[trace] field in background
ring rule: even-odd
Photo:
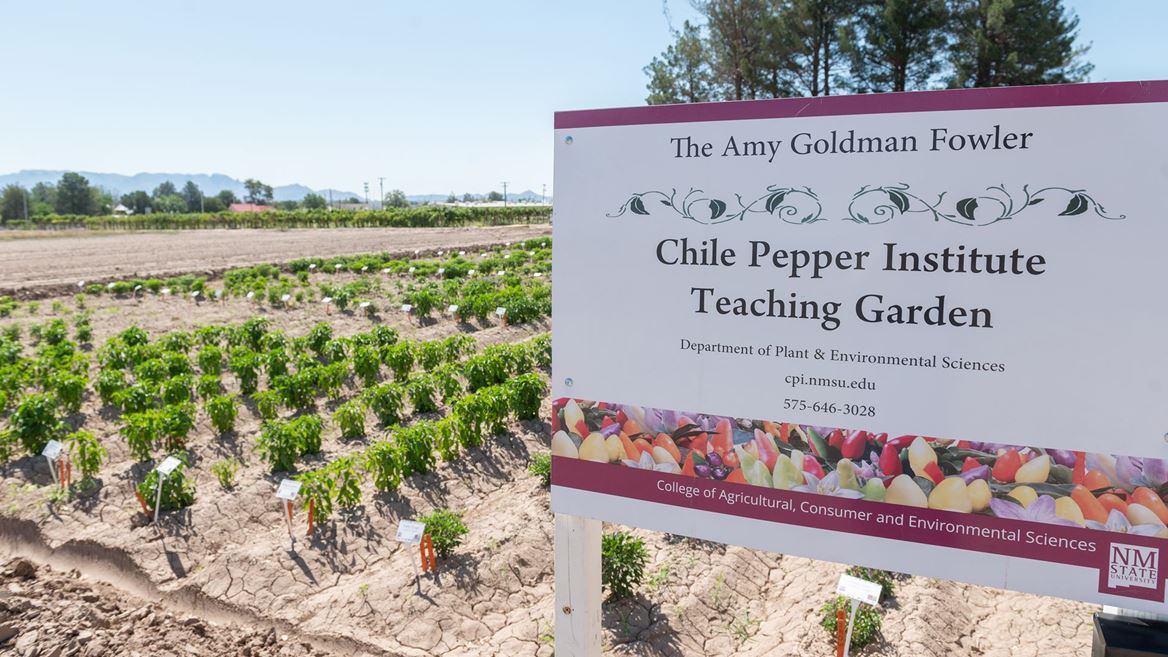
[[[550,225],[539,224],[507,226],[420,229],[400,228],[285,230],[215,229],[181,232],[109,233],[69,237],[42,237],[35,233],[28,239],[0,240],[0,295],[25,296],[76,292],[78,282],[101,282],[138,277],[161,277],[192,273],[216,273],[228,268],[267,262],[280,262],[298,258],[388,251],[405,255],[417,250],[462,249],[519,241],[551,234]]]
[[[384,490],[359,468],[355,505],[337,506],[306,540],[303,507],[296,508],[299,539],[293,552],[273,490],[279,479],[258,448],[263,422],[255,395],[243,395],[234,431],[217,432],[196,393],[194,423],[184,439],[193,459],[187,473],[196,493],[192,506],[162,513],[161,534],[146,522],[132,489],[154,465],[133,455],[122,432],[125,412],[103,401],[94,386],[110,341],[133,325],[170,353],[182,349],[181,333],[203,332],[187,353],[196,374],[203,374],[202,339],[215,339],[226,357],[218,380],[227,394],[240,394],[240,381],[227,358],[245,320],[262,319],[272,337],[256,339],[268,356],[284,344],[293,373],[355,358],[355,349],[392,333],[412,345],[473,343],[474,352],[508,350],[551,332],[543,307],[514,322],[492,312],[476,317],[446,310],[453,300],[465,306],[473,279],[536,291],[551,277],[546,253],[518,242],[550,233],[546,226],[437,230],[218,231],[0,243],[0,282],[21,274],[25,288],[45,295],[62,278],[61,294],[15,303],[0,320],[0,332],[17,325],[24,357],[42,354],[54,320],[64,320],[73,341],[78,317],[87,317],[92,347],[82,350],[90,383],[79,410],[65,421],[90,431],[110,453],[93,480],[67,496],[56,493],[45,459],[18,453],[0,471],[0,554],[21,554],[61,571],[74,569],[114,587],[94,586],[11,561],[0,578],[25,601],[8,619],[39,632],[37,646],[85,655],[161,650],[157,635],[173,636],[194,654],[284,654],[549,656],[552,652],[552,526],[546,490],[526,468],[534,455],[548,452],[550,403],[541,403],[538,420],[507,418],[452,454],[436,454],[430,471],[404,473],[394,490]],[[605,606],[605,653],[637,655],[833,655],[833,648],[817,617],[844,566],[640,531],[651,553],[647,580],[633,599]],[[885,613],[883,639],[858,655],[1016,655],[1024,643],[1035,654],[1085,654],[1091,638],[1089,605],[919,578],[900,580],[894,605]],[[309,410],[280,407],[280,419],[314,415],[323,420],[320,451],[297,456],[293,474],[311,473],[360,455],[396,434],[367,411],[364,436],[344,437],[336,412],[374,386],[403,385],[403,424],[410,426],[449,419],[483,367],[474,354],[448,352],[442,365],[402,365],[399,350],[390,350],[371,383],[351,371],[336,390],[314,389]],[[412,564],[418,553],[393,541],[397,523],[445,506],[462,512],[469,531],[464,544],[415,592]],[[437,396],[435,411],[415,407],[438,370],[457,379],[465,391]],[[227,459],[240,460],[234,486],[223,488],[210,466]],[[509,379],[524,369],[547,380],[547,363],[526,362],[491,374]],[[63,623],[38,609],[86,609]],[[427,303],[427,318],[401,312],[401,302]],[[267,262],[285,264],[208,275],[202,272]],[[126,367],[127,384],[149,374],[150,367]],[[324,325],[337,342],[310,347]],[[273,384],[265,365],[258,376],[260,393]],[[11,406],[0,415],[0,431],[11,426]],[[368,258],[329,258],[340,253],[378,253]],[[101,283],[78,297],[82,278]],[[130,278],[176,276],[158,285]],[[34,257],[4,248],[32,244]],[[340,297],[353,290],[343,308],[322,298]],[[56,271],[81,261],[96,269]],[[31,381],[21,394],[40,392]]]

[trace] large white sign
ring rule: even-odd
[[[655,478],[645,504],[689,506],[696,513],[724,513],[695,503],[717,487],[742,486],[859,500],[847,519],[865,524],[865,503],[890,502],[941,512],[921,535],[889,530],[890,540],[943,544],[941,534],[1014,542],[1019,550],[952,539],[990,562],[991,576],[944,576],[1106,602],[1125,594],[1163,608],[1165,582],[1139,549],[1119,554],[1098,530],[1147,535],[1158,559],[1168,517],[1161,493],[1168,490],[1168,346],[1168,295],[1162,291],[1168,230],[1168,83],[1133,83],[925,93],[571,112],[557,115],[556,145],[554,393],[557,415],[556,455],[626,467],[628,474],[600,479]],[[1035,559],[1054,546],[1083,553],[1049,561],[1096,570],[1064,584],[1035,587],[986,554]],[[555,476],[557,509],[607,519],[590,495],[634,493],[588,485],[595,474]],[[689,533],[666,520],[667,511],[632,505],[620,521]],[[1047,524],[1071,534],[1003,537],[1011,522]],[[800,524],[800,497],[752,504],[778,513],[782,501],[793,505],[792,517],[756,517],[756,521]],[[798,552],[792,540],[736,539],[729,520],[722,540]],[[1144,571],[1130,579],[1105,576],[1110,564],[1138,558]],[[674,478],[689,475],[700,490],[680,493]],[[920,567],[873,557],[868,561],[918,573]],[[1151,588],[1107,583],[1155,580]]]

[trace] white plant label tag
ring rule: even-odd
[[[453,304],[449,306],[447,310],[449,314],[453,314],[457,312],[459,308],[458,304]]]
[[[496,316],[503,317],[506,313],[506,309],[502,307],[498,307],[495,312]]]
[[[296,501],[303,482],[290,479],[283,479],[278,486],[276,493],[277,498],[288,501]]]
[[[56,460],[60,455],[64,449],[64,445],[56,439],[49,441],[45,446],[41,454],[51,460]]]
[[[162,463],[157,466],[157,470],[161,476],[168,476],[183,463],[176,456],[168,456]]]
[[[396,540],[407,544],[416,545],[420,543],[425,529],[424,523],[416,521],[406,520],[402,520],[399,525],[396,535]]]
[[[402,311],[408,314],[412,311],[413,307],[411,304],[404,304],[400,307]]]
[[[837,588],[837,594],[855,600],[872,605],[879,605],[882,585],[842,573]]]

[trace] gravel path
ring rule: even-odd
[[[302,257],[380,252],[409,253],[416,249],[463,248],[522,240],[551,234],[550,224],[533,224],[495,227],[265,230],[206,230],[163,232],[72,234],[65,236],[44,236],[14,239],[0,239],[0,294],[24,295],[66,292],[64,286],[74,286],[82,280],[99,282],[119,278],[174,275],[192,272],[217,272],[230,268],[265,262],[280,262]]]

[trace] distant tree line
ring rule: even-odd
[[[180,190],[172,181],[165,181],[151,191],[137,190],[115,197],[110,192],[91,185],[85,177],[75,172],[66,172],[57,183],[38,183],[29,190],[13,183],[0,190],[0,222],[50,215],[98,216],[111,214],[118,203],[137,215],[160,213],[171,214],[224,212],[240,200],[232,190],[224,190],[214,195],[206,195],[197,184],[188,179]],[[273,188],[255,179],[248,179],[243,182],[246,191],[243,201],[255,204],[273,204]],[[281,210],[320,209],[327,207],[327,201],[319,194],[309,193],[300,201],[275,201],[274,206]]]
[[[112,214],[115,206],[121,204],[134,215],[220,213],[228,210],[231,205],[242,201],[230,190],[224,190],[214,195],[207,195],[190,179],[180,189],[174,182],[165,181],[150,191],[138,190],[115,197],[110,193],[92,185],[84,176],[74,172],[66,172],[57,183],[38,183],[29,190],[13,183],[0,190],[0,222],[5,222],[52,215],[69,216],[99,216]],[[243,202],[261,205],[271,205],[281,211],[326,209],[331,204],[319,193],[308,193],[299,201],[273,201],[273,187],[250,177],[243,183],[245,190]],[[386,208],[407,208],[413,205],[402,190],[395,189],[385,194],[382,205]],[[503,195],[493,190],[485,196],[469,194],[462,195],[462,202],[502,201]],[[337,203],[360,204],[361,199],[351,196],[337,199]],[[455,203],[459,199],[452,192],[446,201]]]
[[[703,17],[700,26],[686,21],[675,33],[675,42],[643,68],[649,78],[647,103],[656,104],[914,90],[1044,84],[1083,81],[1094,67],[1084,59],[1088,46],[1077,43],[1079,18],[1059,0],[690,0]]]

